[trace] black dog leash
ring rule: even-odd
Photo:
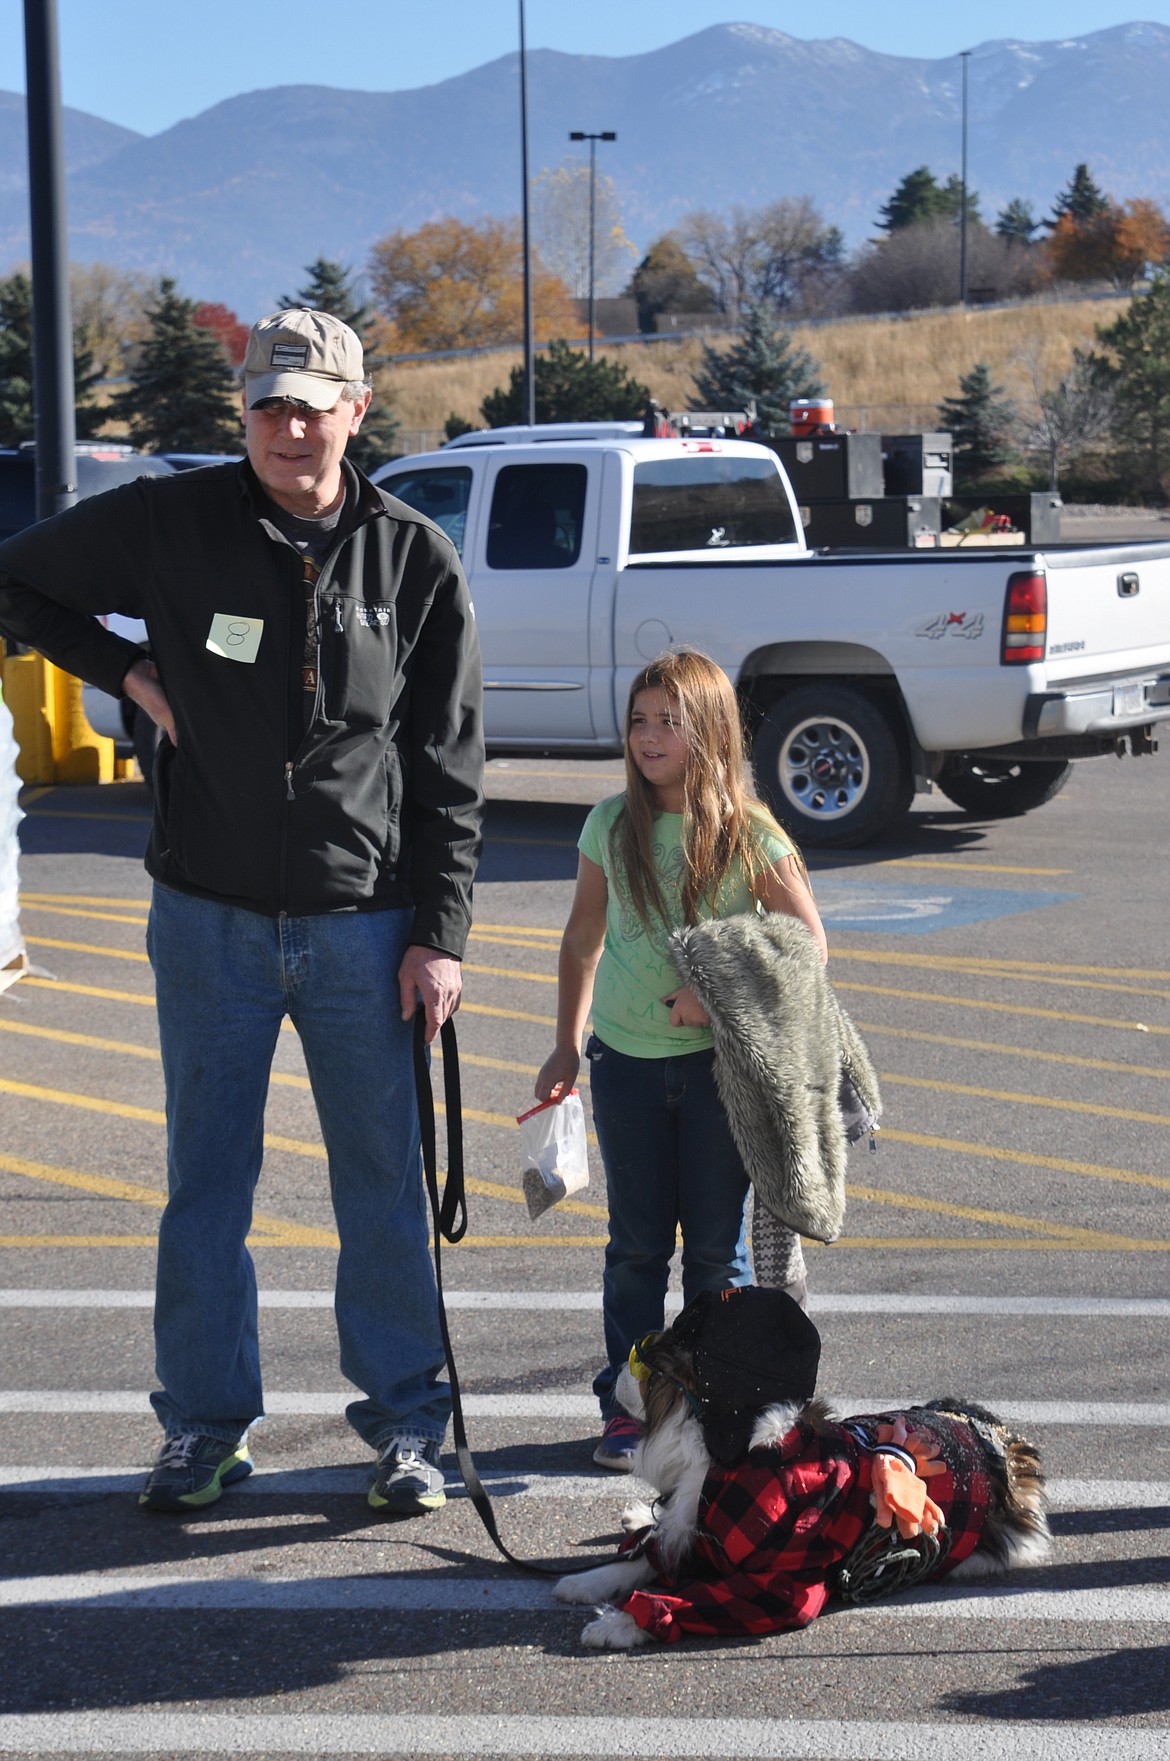
[[[612,1562],[612,1556],[579,1563],[554,1564],[519,1559],[500,1538],[490,1499],[480,1480],[467,1440],[460,1390],[447,1319],[441,1272],[441,1239],[456,1245],[464,1236],[467,1226],[460,1078],[454,1021],[449,1018],[440,1026],[447,1133],[447,1178],[441,1204],[438,1191],[435,1110],[425,1035],[425,1013],[420,1007],[414,1022],[413,1054],[424,1170],[433,1219],[434,1257],[440,1326],[450,1384],[455,1451],[464,1486],[493,1544],[505,1559],[524,1571],[558,1577],[590,1570],[599,1564]]]

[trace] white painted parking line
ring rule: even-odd
[[[410,1613],[524,1613],[554,1610],[551,1581],[461,1576],[445,1581],[415,1574],[298,1578],[227,1576],[206,1578],[162,1572],[147,1574],[84,1574],[18,1578],[0,1582],[0,1608],[189,1609],[303,1611],[344,1609]],[[1094,1625],[1104,1630],[1114,1623],[1170,1623],[1170,1590],[1101,1586],[1083,1590],[938,1586],[847,1611],[855,1618],[912,1618],[1059,1621]]]
[[[62,1468],[42,1465],[0,1466],[0,1489],[12,1493],[79,1497],[137,1492],[149,1465],[145,1462],[137,1467]],[[479,1467],[481,1481],[492,1498],[524,1497],[558,1501],[615,1499],[628,1503],[635,1481],[600,1470],[592,1474],[554,1474],[523,1470],[492,1470]],[[347,1465],[312,1469],[261,1468],[231,1488],[232,1501],[240,1497],[274,1497],[366,1494],[371,1466]],[[1048,1500],[1053,1509],[1170,1509],[1170,1481],[1091,1480],[1068,1478],[1047,1481]],[[467,1496],[452,1461],[446,1464],[448,1496]]]
[[[1119,1426],[1149,1428],[1170,1426],[1170,1403],[1022,1401],[984,1391],[982,1401],[1007,1422],[1020,1425],[1075,1425],[1080,1429]],[[34,1414],[145,1415],[151,1411],[145,1392],[122,1390],[51,1390],[0,1390],[0,1413]],[[597,1410],[595,1398],[589,1395],[542,1394],[526,1395],[463,1394],[462,1405],[466,1418],[595,1420]],[[265,1396],[265,1408],[269,1417],[341,1415],[355,1391],[338,1390],[326,1392],[277,1391]],[[824,1395],[841,1414],[894,1410],[936,1397],[936,1393],[919,1391],[850,1396]]]
[[[486,1716],[136,1713],[88,1712],[0,1716],[0,1753],[402,1755],[566,1757],[673,1757],[680,1761],[840,1761],[939,1761],[1002,1761],[1003,1755],[1026,1754],[1030,1761],[1166,1761],[1167,1730],[1031,1721],[976,1724],[965,1714],[947,1722],[687,1718]]]
[[[1170,1298],[1131,1298],[1036,1296],[992,1297],[913,1293],[823,1293],[813,1290],[809,1303],[814,1314],[976,1315],[1123,1318],[1170,1317]],[[548,1311],[601,1311],[601,1291],[505,1291],[449,1290],[444,1294],[448,1310],[544,1312]],[[154,1297],[151,1289],[39,1289],[0,1288],[0,1308],[123,1309],[152,1308]],[[333,1309],[332,1290],[268,1290],[258,1293],[261,1309]],[[667,1312],[676,1312],[682,1306],[681,1297],[673,1292],[666,1299]]]

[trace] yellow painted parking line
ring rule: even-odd
[[[1062,877],[1075,872],[1066,868],[986,863],[975,861],[935,858],[905,857],[874,865],[879,873],[906,868],[958,871],[972,877],[983,874],[1027,875],[1041,877]],[[833,864],[824,864],[813,868],[813,872],[824,872]],[[862,858],[858,866],[864,866],[869,859]]]
[[[1119,1119],[1158,1126],[1170,1126],[1170,1115],[1118,1108],[1103,1104],[996,1089],[882,1071],[878,1074],[882,1083],[927,1089],[931,1091],[1107,1118]]]
[[[153,991],[146,993],[132,993],[56,979],[27,976],[22,981],[22,987],[44,988],[48,990],[112,1001],[148,1006],[154,1008],[156,999]]]
[[[0,1235],[0,1248],[30,1249],[35,1248],[121,1248],[125,1247],[144,1248],[157,1248],[157,1234],[136,1236],[126,1235],[46,1235],[30,1234],[25,1235]]]
[[[131,1042],[109,1039],[69,1030],[55,1029],[25,1022],[0,1019],[0,1031],[122,1055],[141,1057],[159,1063],[161,1055],[158,1049]],[[534,1064],[494,1058],[461,1049],[459,1055],[460,1064],[534,1077],[540,1067]],[[270,1080],[273,1084],[307,1089],[311,1087],[308,1078],[295,1073],[270,1071]],[[441,1063],[442,1051],[434,1051],[433,1056]]]
[[[1080,1012],[1058,1010],[1020,1003],[970,998],[945,994],[891,987],[857,981],[834,979],[834,990],[944,1005],[950,1007],[1014,1015],[1069,1024],[1164,1036],[1170,1035],[1170,1027],[1149,1024],[1119,1018],[1095,1016]]]
[[[157,1063],[161,1062],[161,1053],[157,1047],[149,1047],[133,1042],[113,1040],[69,1030],[54,1029],[28,1023],[0,1019],[0,1032],[8,1032],[120,1055],[138,1057]],[[296,1073],[271,1071],[269,1079],[273,1085],[310,1089],[309,1078]]]
[[[854,1024],[863,1033],[918,1041],[948,1048],[992,1053],[1017,1059],[1031,1059],[1111,1073],[1170,1080],[1170,1069],[1146,1066],[1000,1042],[953,1036],[895,1026],[885,1023],[863,1021],[855,1017]]]
[[[475,921],[472,927],[472,935],[479,933],[505,933],[536,937],[550,938],[558,943],[563,933],[563,929],[538,926],[493,923]]]
[[[21,912],[32,912],[114,922],[143,928],[147,926],[148,918],[145,914],[134,916],[86,906],[49,904],[21,898]]]
[[[1170,1190],[1170,1178],[1136,1171],[1040,1154],[1023,1150],[910,1132],[882,1126],[882,1140],[1025,1166],[1148,1187],[1159,1190]]]
[[[53,1029],[30,1023],[0,1019],[0,1031],[46,1040],[57,1043],[141,1058],[158,1063],[161,1055],[157,1048],[124,1041],[103,1038],[68,1030]]]
[[[1168,1190],[1170,1179],[1135,1171],[1034,1154],[1009,1148],[916,1134],[894,1129],[883,1129],[884,1140],[999,1161]],[[1011,1229],[1026,1229],[1036,1233],[1051,1233],[1072,1241],[1082,1236],[1119,1247],[1134,1245],[1128,1238],[993,1210],[970,1211],[943,1201],[890,1193],[881,1196],[879,1202],[910,1206],[937,1214],[969,1217]],[[154,1124],[166,1124],[161,1112],[74,1093],[0,1080],[0,1091]],[[323,1145],[276,1134],[265,1134],[265,1146],[320,1160],[327,1157]],[[526,1203],[521,1191],[495,1183],[467,1179],[467,1192],[499,1199],[510,1204]],[[296,1231],[295,1240],[318,1245],[337,1240],[333,1233],[267,1218],[264,1226],[284,1232]],[[514,1129],[514,1121],[508,1115],[485,1113],[471,1115],[483,1123]],[[877,1188],[848,1186],[847,1191],[861,1197],[877,1195]]]
[[[37,1182],[65,1187],[124,1202],[142,1204],[161,1210],[167,1202],[167,1192],[162,1189],[0,1153],[0,1169]],[[256,1245],[338,1245],[336,1233],[294,1223],[289,1220],[254,1214],[250,1240]],[[28,1238],[16,1238],[21,1245],[26,1245]],[[75,1243],[79,1238],[68,1237]]]
[[[933,1215],[947,1216],[1001,1228],[1024,1230],[1065,1243],[1086,1242],[1101,1246],[1128,1249],[1146,1245],[1147,1238],[1132,1238],[1106,1231],[1065,1224],[1058,1224],[1018,1214],[945,1202],[911,1194],[900,1193],[848,1181],[845,1191],[850,1199],[889,1207],[927,1212]],[[1170,1240],[1158,1244],[1163,1249],[1170,1249]]]
[[[463,970],[465,974],[475,974],[481,976],[490,976],[553,985],[558,983],[557,975],[531,972],[523,969],[491,966],[464,962]]]
[[[105,896],[62,894],[34,891],[26,891],[22,889],[20,895],[20,904],[90,906],[114,909],[127,909],[144,912],[149,909],[150,900],[141,898],[113,898]]]
[[[1043,1239],[1036,1240],[1002,1236],[970,1237],[909,1237],[887,1236],[859,1237],[843,1236],[831,1247],[834,1253],[845,1248],[863,1248],[868,1250],[925,1252],[936,1251],[958,1252],[973,1251],[1108,1252],[1118,1251],[1105,1240]],[[1125,1242],[1125,1251],[1170,1252],[1170,1241],[1138,1239]]]
[[[148,957],[145,951],[134,951],[115,948],[107,945],[96,945],[43,937],[31,936],[25,938],[27,945],[80,953],[97,955],[107,958],[127,960],[149,964]]]
[[[1126,979],[1153,981],[1163,985],[1170,984],[1170,972],[1138,968],[1119,968],[1061,963],[1027,961],[995,956],[966,956],[943,954],[921,954],[848,947],[840,951],[840,958],[851,961],[944,971],[965,972],[1022,978],[1086,978],[1112,981]],[[830,958],[837,958],[838,950],[834,947]]]

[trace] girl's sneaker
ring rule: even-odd
[[[601,1439],[594,1451],[592,1459],[598,1465],[615,1471],[632,1472],[635,1451],[642,1435],[642,1425],[631,1416],[619,1414],[606,1421]]]

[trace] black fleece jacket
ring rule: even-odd
[[[317,587],[321,641],[319,681],[312,720],[300,740],[289,726],[290,678],[303,652],[305,615],[301,556],[257,510],[257,481],[247,462],[140,480],[94,497],[0,544],[0,630],[115,695],[141,651],[97,622],[113,612],[146,620],[153,658],[176,720],[177,748],[164,738],[156,765],[155,815],[145,866],[167,886],[274,916],[413,906],[413,942],[461,956],[466,942],[482,800],[482,682],[473,613],[457,554],[442,530],[343,465],[358,511],[326,563]]]

